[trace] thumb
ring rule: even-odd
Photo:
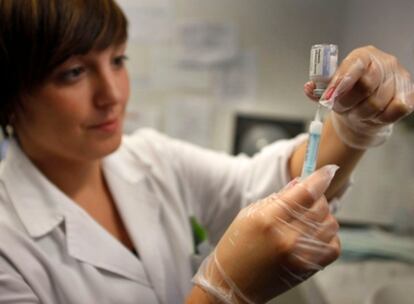
[[[310,207],[317,200],[323,195],[328,188],[336,172],[340,168],[336,165],[326,165],[316,171],[305,179],[299,182],[284,190],[280,195],[281,199],[288,203],[298,203],[305,207]]]
[[[307,189],[312,196],[314,200],[319,199],[325,192],[328,188],[336,172],[340,167],[336,165],[327,165],[322,167],[302,181],[302,185]]]

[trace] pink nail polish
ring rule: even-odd
[[[335,87],[332,87],[330,88],[325,92],[324,97],[323,99],[326,100],[330,100],[335,90]]]
[[[300,178],[296,178],[292,180],[284,187],[284,190],[290,189],[291,188],[300,182]]]

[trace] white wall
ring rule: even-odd
[[[408,0],[396,0],[392,1],[384,0],[348,0],[343,23],[341,44],[343,51],[348,52],[354,48],[363,45],[372,44],[380,48],[397,56],[402,64],[408,68],[411,73],[414,73],[414,23],[413,19],[414,11],[414,1]]]

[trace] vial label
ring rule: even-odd
[[[334,45],[316,45],[311,48],[310,65],[310,70],[309,74],[311,78],[314,77],[330,78],[334,73],[336,69],[337,63],[337,47]]]

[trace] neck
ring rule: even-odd
[[[102,168],[102,160],[100,159],[88,161],[86,160],[72,160],[48,155],[46,156],[39,157],[39,154],[31,153],[22,147],[27,156],[42,173],[56,186],[69,197],[76,201],[86,193],[92,192],[97,190],[101,190],[105,188],[105,183]]]
[[[75,200],[88,190],[93,189],[102,189],[104,186],[104,179],[101,164],[101,160],[79,163],[71,162],[67,162],[60,160],[51,160],[49,159],[45,162],[43,162],[32,160],[41,172],[54,184],[63,192],[70,197]]]

